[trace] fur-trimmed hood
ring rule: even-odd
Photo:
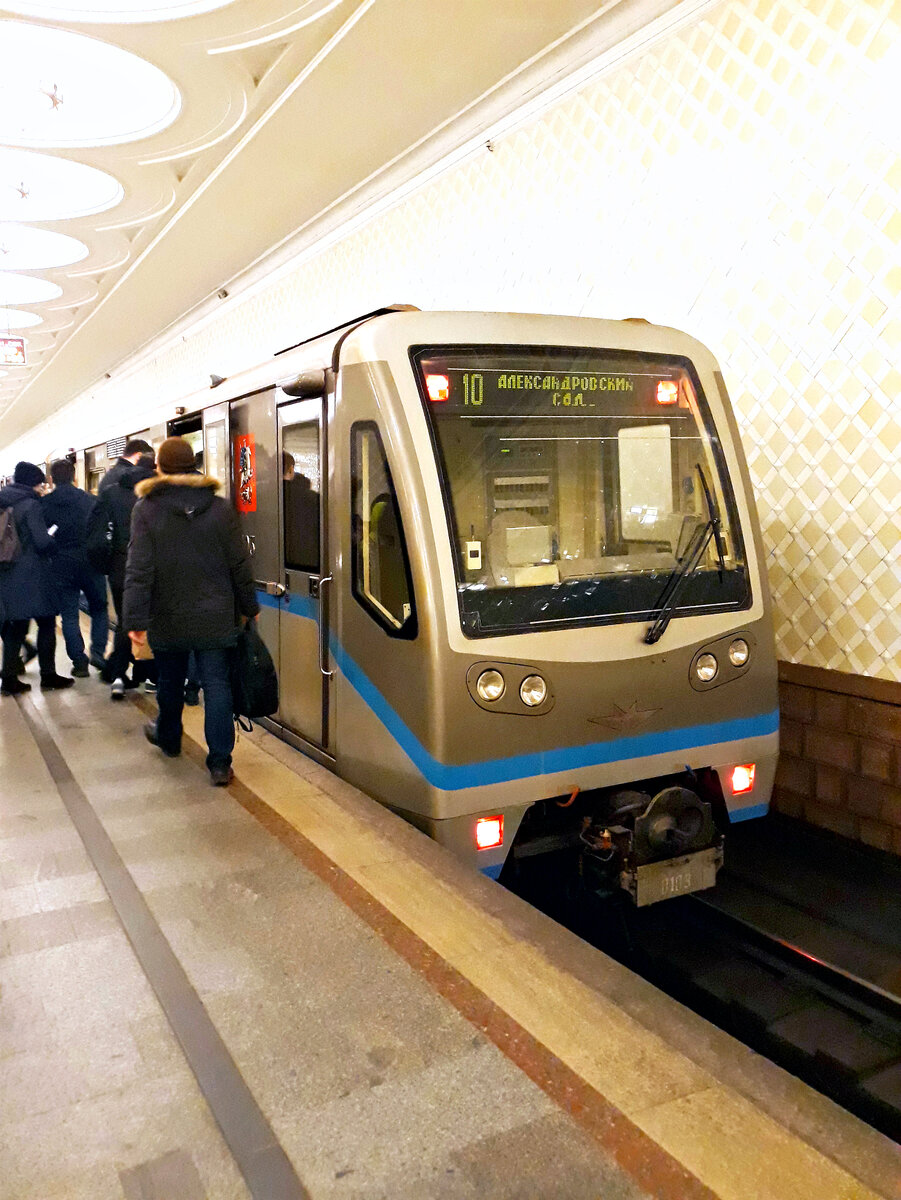
[[[172,488],[179,487],[202,489],[211,489],[213,493],[219,490],[221,483],[214,477],[197,473],[171,475],[154,475],[138,483],[135,488],[136,495],[144,499],[152,494],[159,495]]]

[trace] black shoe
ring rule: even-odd
[[[0,686],[0,694],[5,695],[15,695],[25,693],[31,691],[31,685],[23,682],[16,678],[5,679]]]
[[[102,673],[105,669],[106,665],[104,658],[95,655],[91,655],[90,660],[90,665],[100,672]]]
[[[74,686],[74,679],[55,674],[54,675],[42,676],[40,682],[41,690],[62,690]]]
[[[88,661],[86,659],[84,662],[73,665],[72,670],[72,676],[75,678],[88,678],[90,673]]]
[[[199,694],[200,690],[199,686],[186,686],[184,694],[184,702],[186,706],[194,707],[199,705]]]
[[[146,738],[150,744],[160,749],[164,755],[170,758],[175,758],[180,756],[181,752],[180,748],[173,751],[161,746],[157,739],[156,727],[154,722],[149,722],[144,725],[144,733]]]
[[[227,786],[234,780],[234,770],[229,766],[220,768],[210,768],[210,777],[212,786]]]

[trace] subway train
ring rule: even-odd
[[[722,374],[711,352],[686,334],[645,322],[515,314],[431,312],[393,305],[276,353],[269,361],[175,402],[173,419],[128,436],[186,436],[234,504],[253,564],[262,609],[260,627],[280,674],[281,708],[266,726],[494,878],[539,855],[561,854],[591,890],[644,905],[714,885],[730,824],[766,813],[778,751],[777,672],[764,556],[750,481]],[[93,487],[124,440],[79,453],[83,482]]]

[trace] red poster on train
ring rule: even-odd
[[[256,483],[255,438],[252,434],[236,436],[234,444],[235,483],[236,508],[241,512],[248,513],[257,511]]]

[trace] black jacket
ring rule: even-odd
[[[132,514],[124,593],[124,626],[127,631],[147,631],[152,648],[159,650],[212,649],[235,644],[241,617],[254,617],[259,610],[250,564],[235,512],[225,500],[214,495],[220,484],[209,476],[192,473],[183,475],[155,476],[136,485],[139,500]]]
[[[0,620],[24,620],[55,615],[59,613],[52,560],[57,548],[46,523],[39,498],[32,488],[22,485],[12,484],[0,489],[0,508],[12,507],[21,550],[14,562],[0,569]]]
[[[124,589],[127,555],[130,537],[131,514],[138,499],[134,489],[138,483],[156,476],[152,468],[126,463],[127,469],[120,473],[117,481],[100,494],[89,523],[88,542],[92,546],[104,540],[108,527],[112,525],[111,559],[105,569],[114,592]]]
[[[98,486],[98,496],[102,495],[108,488],[117,484],[122,475],[133,468],[133,464],[124,458],[119,457],[114,465],[105,473]]]
[[[58,578],[65,580],[75,569],[86,565],[85,543],[88,523],[96,504],[95,498],[71,484],[60,484],[40,501],[48,528],[55,524],[59,527],[53,536],[57,549],[54,565]]]

